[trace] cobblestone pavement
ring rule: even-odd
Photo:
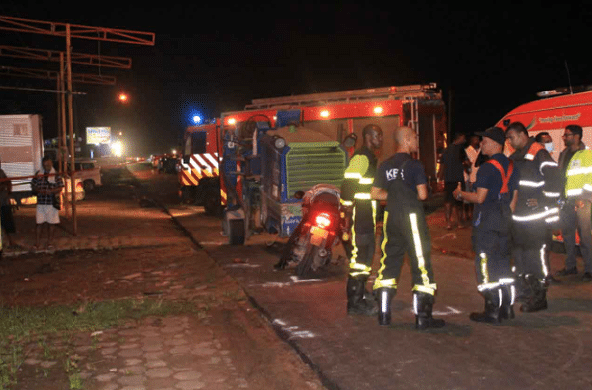
[[[201,249],[195,246],[173,224],[169,215],[155,207],[141,208],[137,199],[130,196],[114,199],[99,195],[80,204],[79,235],[73,238],[66,230],[58,232],[54,250],[34,254],[24,250],[4,253],[12,255],[0,262],[2,282],[0,300],[13,306],[24,306],[90,303],[108,299],[151,299],[179,302],[196,307],[188,314],[160,317],[151,316],[141,320],[127,321],[124,326],[88,332],[48,334],[44,341],[31,342],[23,347],[24,360],[19,369],[17,389],[25,390],[54,389],[114,390],[219,389],[324,389],[316,374],[290,347],[280,340],[272,328],[250,304],[238,284]],[[19,232],[14,239],[23,246],[30,244],[34,225],[34,208],[23,208],[15,215]]]

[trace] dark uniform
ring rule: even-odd
[[[512,251],[516,272],[521,283],[521,295],[526,301],[520,310],[528,312],[547,309],[546,293],[548,272],[546,258],[547,237],[549,226],[559,221],[559,211],[558,202],[562,188],[561,173],[557,165],[544,147],[531,138],[522,150],[514,152],[510,157],[514,162],[519,171],[518,194],[518,200],[513,215],[512,240],[513,244]],[[536,199],[536,205],[528,205],[528,199]]]
[[[379,324],[384,325],[390,324],[390,302],[397,289],[397,285],[406,252],[409,257],[411,265],[413,298],[414,311],[416,315],[416,324],[418,328],[444,326],[444,321],[433,319],[431,315],[435,292],[437,287],[433,275],[430,254],[431,248],[429,231],[427,226],[422,202],[418,199],[417,186],[428,183],[422,164],[406,153],[397,153],[382,163],[378,169],[373,186],[387,191],[387,204],[384,218],[381,266],[374,287],[379,304]]]
[[[476,321],[493,322],[498,322],[503,318],[513,318],[513,312],[514,287],[510,263],[510,240],[511,218],[510,204],[513,192],[517,189],[517,173],[513,163],[504,155],[500,153],[494,155],[485,163],[480,166],[475,183],[475,189],[484,188],[488,190],[487,195],[483,203],[475,205],[473,219],[472,244],[476,254],[475,263],[479,290],[485,299],[485,313],[472,313],[470,318]]]
[[[348,304],[347,306],[348,312],[357,307],[363,308],[373,306],[364,301],[364,287],[370,273],[375,250],[375,225],[378,217],[380,218],[377,202],[371,199],[370,193],[377,167],[377,159],[373,151],[364,146],[354,153],[344,173],[344,178],[341,188],[341,201],[344,206],[353,208],[352,213],[352,221],[351,236],[349,241],[344,241],[344,248],[349,259],[349,275],[347,287]]]

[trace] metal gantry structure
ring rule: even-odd
[[[127,69],[131,68],[131,60],[127,58],[77,53],[72,52],[72,38],[129,44],[155,46],[155,34],[150,32],[88,26],[75,24],[34,20],[0,15],[0,30],[47,35],[65,38],[66,48],[65,52],[39,49],[19,48],[8,46],[0,46],[0,55],[34,60],[57,61],[60,65],[60,73],[22,68],[2,67],[0,74],[4,71],[22,76],[57,80],[57,91],[60,95],[58,101],[58,121],[60,152],[69,149],[69,153],[59,153],[62,158],[60,165],[62,172],[68,172],[72,190],[71,205],[73,228],[73,234],[77,235],[76,203],[75,198],[74,163],[73,94],[73,82],[93,82],[103,84],[114,84],[116,79],[103,76],[76,74],[72,73],[72,63],[78,64],[111,67]],[[64,157],[69,154],[70,164],[69,170]],[[67,136],[71,140],[67,146]]]

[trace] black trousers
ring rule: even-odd
[[[431,245],[429,231],[425,219],[423,208],[401,206],[397,211],[385,211],[384,222],[384,235],[381,247],[382,251],[381,265],[374,285],[374,289],[386,287],[396,289],[406,252],[410,260],[412,279],[412,290],[427,293],[433,295],[436,289],[431,264]]]

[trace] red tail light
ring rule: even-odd
[[[315,219],[315,221],[316,225],[322,228],[326,228],[330,226],[331,224],[331,220],[330,216],[326,213],[322,213],[318,215],[317,215]]]

